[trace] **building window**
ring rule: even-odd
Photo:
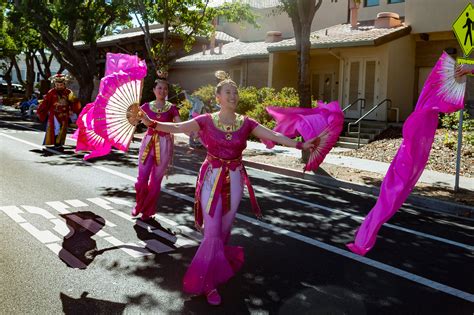
[[[388,0],[388,4],[392,4],[401,3],[405,2],[405,0]]]
[[[365,7],[378,6],[379,4],[379,0],[365,0]]]

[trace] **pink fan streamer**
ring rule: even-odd
[[[96,99],[94,109],[94,116],[97,120],[95,131],[110,142],[113,146],[122,151],[127,151],[130,140],[130,134],[121,133],[112,133],[106,120],[104,119],[107,114],[106,110],[109,100],[119,87],[129,82],[143,79],[146,75],[146,67],[142,67],[129,69],[130,72],[126,72],[120,71],[107,76],[102,79],[103,87]]]
[[[105,139],[96,133],[95,134],[94,127],[93,113],[92,111],[95,103],[88,103],[82,110],[77,120],[78,129],[76,131],[73,136],[77,141],[76,148],[75,152],[82,151],[92,151],[91,153],[84,156],[84,160],[100,156],[107,155],[111,150],[111,145],[105,141]]]
[[[142,79],[146,76],[146,63],[134,55],[107,53],[105,76],[101,80],[98,94],[95,101],[86,105],[82,111],[78,119],[78,128],[73,136],[77,139],[76,151],[92,151],[84,156],[85,160],[95,157],[107,155],[111,150],[113,144],[120,149],[126,151],[125,147],[120,145],[117,139],[111,139],[108,133],[104,129],[103,118],[105,114],[105,106],[107,98],[113,93],[113,89],[119,85],[127,82],[127,80]]]
[[[266,109],[272,117],[276,120],[277,124],[273,131],[279,132],[291,138],[301,135],[306,142],[318,136],[320,141],[315,150],[311,152],[309,160],[305,167],[304,171],[315,171],[322,162],[327,154],[336,143],[343,128],[344,117],[338,102],[335,101],[327,104],[320,102],[318,107],[314,108],[293,108],[267,107]],[[261,141],[266,144],[267,148],[272,148],[276,143],[266,140]]]
[[[397,153],[392,162],[382,183],[378,200],[357,231],[354,242],[347,245],[352,252],[363,256],[374,246],[378,232],[382,225],[392,217],[410,194],[423,171],[427,162],[438,123],[438,112],[450,113],[462,109],[464,102],[465,83],[454,80],[454,69],[455,61],[447,54],[443,53],[428,78],[418,100],[415,110],[407,119],[403,127],[403,141]]]

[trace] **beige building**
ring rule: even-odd
[[[313,98],[328,101],[337,99],[344,108],[353,103],[345,112],[346,118],[358,118],[380,103],[378,108],[365,118],[378,121],[403,120],[412,112],[425,79],[444,49],[453,57],[462,56],[462,52],[451,29],[452,24],[468,3],[464,0],[363,0],[357,11],[357,26],[353,27],[349,24],[341,24],[325,27],[311,34],[311,89]],[[270,54],[268,85],[278,88],[297,85],[296,56],[294,38],[273,44],[268,47]],[[342,12],[327,10],[322,6],[316,14],[315,19]],[[472,95],[473,85],[468,83],[468,89]]]
[[[270,54],[267,48],[271,43],[294,37],[293,27],[290,19],[286,13],[278,9],[280,0],[240,0],[244,3],[249,4],[252,10],[257,16],[257,23],[261,26],[257,28],[247,24],[228,23],[222,19],[217,20],[216,30],[238,40],[228,43],[214,49],[209,45],[200,52],[179,59],[173,64],[170,79],[174,82],[178,82],[183,89],[192,91],[203,85],[215,83],[214,72],[218,70],[224,70],[231,74],[232,78],[241,86],[247,86],[264,87],[268,85],[269,63]],[[324,0],[320,10],[332,12],[334,16],[323,15],[322,19],[313,19],[312,30],[317,30],[330,25],[347,21],[347,2],[339,0]],[[209,5],[218,6],[231,0],[211,0]]]
[[[397,120],[403,121],[412,111],[416,103],[420,90],[436,61],[444,50],[454,57],[461,56],[462,52],[450,27],[468,2],[464,0],[362,0],[357,11],[349,10],[352,0],[324,0],[313,21],[311,39],[311,90],[313,98],[327,101],[338,100],[343,108],[353,103],[345,112],[346,118],[357,119],[376,105],[380,105],[365,118],[378,121]],[[242,86],[253,85],[260,87],[265,85],[279,89],[286,86],[297,87],[297,67],[295,43],[291,21],[285,12],[275,13],[279,0],[245,0],[259,16],[260,29],[219,21],[217,29],[238,39],[234,42],[224,44],[220,53],[211,54],[208,50],[178,59],[175,66],[175,78],[184,88],[191,91],[202,85],[215,82],[212,73],[217,69],[228,70]],[[273,36],[265,42],[267,31],[281,32],[281,37]],[[468,84],[468,95],[474,95],[472,84]],[[355,28],[351,26],[351,16],[356,17]],[[227,0],[214,0],[218,3]]]

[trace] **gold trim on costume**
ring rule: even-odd
[[[150,103],[149,101],[149,106],[150,110],[154,112],[155,113],[160,114],[166,112],[170,109],[173,104],[167,101],[165,101],[165,103],[163,107],[159,108],[156,105],[156,101],[151,101]]]
[[[211,206],[219,180],[222,171],[222,167],[219,167],[217,175],[214,181],[213,185],[208,201],[206,208],[206,213],[209,213],[210,211]],[[204,180],[206,180],[205,178]]]
[[[244,119],[244,115],[236,114],[235,122],[234,123],[229,125],[221,123],[219,119],[218,113],[216,112],[217,113],[212,113],[211,115],[214,125],[215,126],[222,131],[227,132],[234,132],[240,129],[243,124]]]
[[[155,149],[155,161],[156,165],[160,165],[160,154],[161,156],[160,147],[160,139],[159,135],[156,133],[151,136],[151,138],[145,148],[141,157],[141,161],[143,165],[144,164],[148,156],[153,145],[154,145]]]

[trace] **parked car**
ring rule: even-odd
[[[23,94],[25,93],[25,89],[22,85],[14,83],[12,83],[12,93],[17,94]],[[3,95],[7,94],[8,88],[8,86],[6,82],[0,84],[0,91]]]

